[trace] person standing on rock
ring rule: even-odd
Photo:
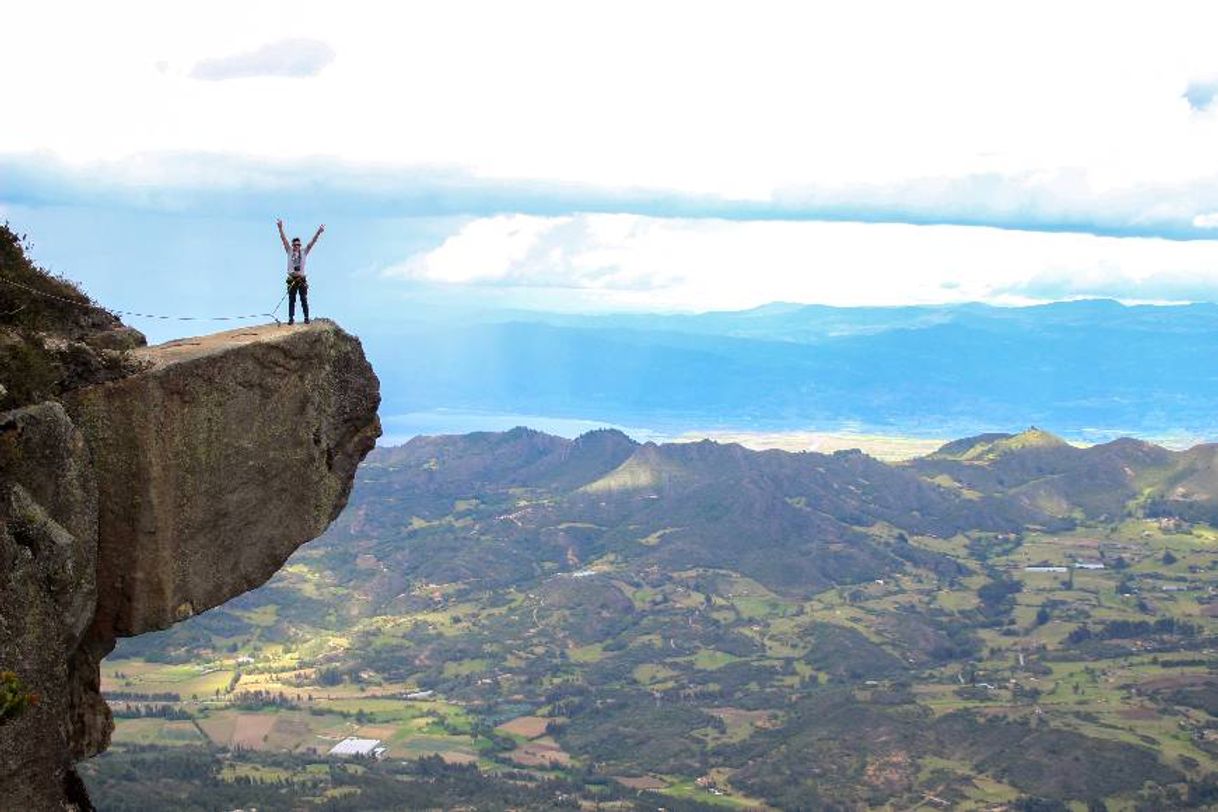
[[[277,224],[280,237],[288,259],[286,284],[289,303],[289,325],[293,325],[297,295],[300,299],[304,323],[309,324],[308,285],[305,266],[307,257],[325,229],[324,224],[319,226],[311,241],[302,249],[300,237],[293,237],[290,243],[286,236],[282,219],[278,219]]]

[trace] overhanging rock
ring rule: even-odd
[[[379,437],[379,383],[357,339],[326,320],[306,326],[245,328],[131,351],[141,370],[122,379],[69,392],[62,404],[45,403],[0,415],[0,671],[10,670],[41,699],[36,706],[0,726],[0,786],[14,808],[91,808],[72,769],[72,762],[105,749],[113,723],[99,691],[99,663],[119,638],[156,630],[217,605],[266,582],[297,547],[321,534],[346,504],[357,465]]]

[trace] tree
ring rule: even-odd
[[[331,666],[319,670],[316,675],[317,683],[323,686],[336,686],[342,682],[343,677],[342,673],[338,668]]]

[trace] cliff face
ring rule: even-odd
[[[310,326],[249,328],[130,351],[126,360],[140,370],[120,379],[67,392],[61,399],[0,414],[0,671],[14,671],[20,684],[39,697],[36,704],[0,725],[0,785],[13,808],[89,807],[71,764],[105,749],[113,723],[98,690],[98,664],[119,638],[159,629],[219,604],[265,582],[297,547],[320,534],[345,505],[357,465],[378,437],[379,384],[357,341],[330,322],[316,321]]]

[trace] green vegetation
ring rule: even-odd
[[[30,707],[37,703],[37,696],[26,687],[14,672],[8,671],[0,671],[0,724],[14,719]]]
[[[103,808],[117,812],[143,812],[152,808],[199,812],[253,806],[266,812],[289,812],[309,808],[355,812],[374,809],[441,809],[464,808],[495,811],[518,809],[557,810],[579,808],[580,801],[623,810],[653,810],[662,805],[677,812],[692,812],[715,808],[692,800],[683,802],[650,792],[640,793],[611,782],[589,784],[556,777],[533,780],[527,773],[490,777],[473,765],[450,764],[435,755],[408,762],[329,762],[287,754],[242,754],[240,761],[208,748],[185,747],[174,750],[132,746],[117,748],[113,755],[82,767],[92,790],[105,799]]]
[[[1218,529],[1169,511],[1177,499],[1212,500],[1201,452],[1175,454],[1130,441],[1077,450],[1042,432],[961,440],[930,457],[891,467],[857,454],[759,454],[709,443],[639,448],[617,432],[596,432],[572,443],[521,429],[506,433],[416,440],[404,448],[375,451],[363,468],[349,510],[321,540],[302,549],[271,584],[163,633],[123,642],[103,667],[103,686],[117,711],[116,749],[91,763],[87,779],[99,804],[132,791],[150,804],[212,791],[232,806],[310,803],[338,809],[439,802],[487,808],[573,804],[755,808],[1164,809],[1203,807],[1218,799]],[[325,756],[346,735],[382,740],[387,759],[353,764]],[[176,777],[184,752],[206,754],[204,771]],[[425,769],[439,770],[434,795],[412,795]],[[136,764],[151,765],[145,795],[126,778]]]
[[[0,309],[0,368],[5,374],[0,391],[0,412],[55,397],[67,390],[86,384],[120,377],[128,371],[128,360],[122,351],[144,341],[134,330],[125,330],[114,316],[96,307],[73,284],[36,266],[28,257],[30,246],[25,235],[18,235],[5,224],[0,224],[0,287],[5,305]]]

